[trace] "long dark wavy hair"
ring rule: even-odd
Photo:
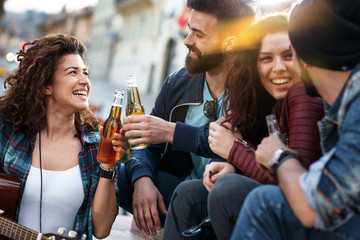
[[[46,96],[43,90],[44,87],[52,85],[54,81],[54,74],[59,61],[64,55],[71,54],[79,55],[84,61],[85,57],[86,47],[75,37],[68,35],[58,34],[60,35],[49,35],[25,44],[18,54],[19,67],[12,72],[5,80],[4,87],[8,89],[5,95],[0,98],[0,115],[3,116],[5,121],[14,122],[15,130],[21,132],[30,137],[46,125]],[[98,122],[92,111],[88,109],[75,113],[75,127],[79,135],[81,126],[85,127],[88,131],[94,131]]]
[[[241,133],[254,125],[264,121],[266,109],[273,109],[276,100],[265,90],[261,83],[257,67],[257,61],[260,50],[263,37],[268,34],[288,30],[288,16],[284,13],[279,13],[277,14],[269,15],[259,20],[255,21],[253,25],[249,28],[249,32],[254,40],[251,45],[250,49],[242,50],[228,53],[226,68],[226,86],[229,86],[224,97],[223,108],[226,115],[226,120],[232,123],[233,128],[237,127]]]

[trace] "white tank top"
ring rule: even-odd
[[[43,185],[42,196],[42,209],[41,213],[42,233],[57,233],[58,227],[65,227],[68,231],[73,230],[76,215],[84,199],[84,193],[79,165],[64,171],[56,171],[42,170]],[[40,169],[32,166],[31,167],[26,183],[20,207],[18,223],[40,233]]]

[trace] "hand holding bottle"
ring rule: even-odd
[[[116,142],[115,134],[120,132],[122,128],[121,118],[122,103],[124,92],[122,91],[116,90],[114,95],[114,99],[109,116],[104,123],[102,130],[100,133],[101,138],[98,152],[97,157],[98,162],[106,164],[114,164],[120,160],[121,156],[120,151],[115,151],[113,143],[121,148],[122,144]]]
[[[128,138],[129,144],[135,145],[144,143],[149,144],[172,143],[173,139],[174,131],[175,131],[176,123],[170,122],[158,117],[150,115],[142,115],[140,116],[133,116],[124,118],[123,124],[124,122],[123,128],[125,131],[125,137]]]
[[[139,93],[138,91],[136,79],[134,75],[130,75],[127,79],[127,103],[125,111],[126,111],[126,117],[131,116],[145,115],[145,112],[144,108],[141,104]],[[131,145],[130,144],[130,149],[142,149],[147,147],[147,144],[141,143],[143,144]],[[130,139],[135,139],[140,137],[133,137]]]

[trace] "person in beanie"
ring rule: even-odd
[[[360,118],[360,0],[305,0],[294,8],[290,18],[289,35],[295,54],[295,67],[306,86],[308,94],[313,96],[318,95],[324,98],[325,117],[318,123],[321,136],[323,156],[311,165],[308,171],[301,165],[299,155],[294,151],[286,147],[277,136],[271,136],[264,139],[256,151],[256,158],[258,165],[276,174],[280,186],[261,186],[253,190],[247,197],[238,217],[231,239],[328,239],[360,239],[360,130],[359,126]]]

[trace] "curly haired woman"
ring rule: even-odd
[[[98,122],[94,115],[89,108],[89,95],[91,86],[87,67],[84,62],[86,48],[77,38],[67,35],[48,35],[25,45],[18,55],[19,67],[6,78],[4,86],[9,88],[0,99],[0,172],[15,176],[20,182],[19,198],[15,218],[19,224],[39,232],[50,233],[56,232],[59,227],[64,227],[68,230],[76,230],[78,238],[86,235],[86,239],[92,239],[93,235],[99,238],[106,237],[109,233],[117,212],[115,188],[113,181],[105,178],[99,178],[99,164],[96,158],[100,137],[96,129]],[[124,155],[124,140],[114,142],[114,149]],[[115,165],[101,164],[102,169],[114,169]]]

